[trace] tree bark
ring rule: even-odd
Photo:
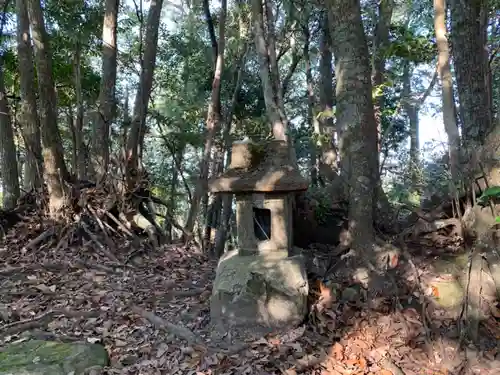
[[[351,168],[349,203],[349,230],[352,240],[352,248],[359,252],[362,256],[371,256],[374,237],[373,224],[373,204],[378,172],[376,160],[378,156],[377,145],[377,135],[372,96],[371,71],[367,43],[362,22],[359,0],[329,0],[329,16],[332,29],[332,43],[335,60],[337,83],[336,87],[337,115],[337,124],[341,129],[345,129],[347,142],[347,150],[350,154]]]
[[[107,173],[109,161],[110,127],[115,116],[116,108],[115,92],[116,88],[117,64],[117,23],[119,4],[119,0],[105,0],[105,13],[103,23],[103,29],[102,38],[103,42],[102,51],[102,74],[99,98],[99,107],[96,116],[93,138],[93,169],[97,181],[101,181]]]
[[[230,106],[225,118],[225,125],[223,133],[223,139],[227,156],[225,168],[227,169],[231,162],[231,134],[233,130],[233,116],[243,81],[243,74],[247,55],[249,48],[248,42],[245,44],[240,61],[236,67],[235,76],[236,76],[234,89]],[[222,210],[219,229],[216,233],[214,249],[214,256],[219,257],[223,254],[231,217],[232,215],[232,194],[224,194],[222,197]]]
[[[460,137],[455,113],[455,105],[453,89],[453,80],[450,68],[449,57],[449,47],[446,35],[446,9],[445,0],[434,0],[434,25],[438,51],[438,72],[441,80],[442,92],[442,102],[443,122],[448,138],[448,148],[450,164],[450,169],[453,182],[456,184],[459,179],[459,167]]]
[[[26,150],[26,158],[24,182],[24,190],[29,191],[40,187],[42,182],[43,168],[41,150],[40,125],[37,109],[37,104],[35,92],[35,84],[33,60],[33,52],[32,48],[28,14],[25,0],[16,0],[17,29],[17,49],[19,64],[21,108],[20,115],[21,130]]]
[[[386,51],[389,41],[389,33],[394,5],[394,0],[381,0],[379,4],[378,13],[378,21],[375,28],[374,35],[374,51],[372,65],[372,81],[373,87],[377,88],[384,84],[385,78]],[[384,103],[384,96],[382,92],[382,95],[376,96],[374,106],[378,138],[378,149],[380,153],[382,138],[382,130],[381,128],[382,114]]]
[[[306,80],[308,104],[308,120],[312,135],[310,143],[310,172],[311,184],[316,187],[318,183],[318,174],[319,170],[317,160],[317,151],[321,149],[322,142],[321,138],[323,134],[321,131],[319,122],[317,116],[317,112],[315,106],[315,100],[314,87],[310,57],[309,51],[310,39],[309,27],[306,24],[303,29],[304,38],[305,38],[303,55],[304,54],[306,76]]]
[[[28,12],[34,45],[35,59],[36,63],[40,104],[41,130],[45,171],[45,181],[47,185],[50,199],[49,208],[52,216],[57,216],[64,206],[69,203],[69,197],[66,191],[65,182],[70,180],[68,171],[64,160],[61,136],[57,124],[56,98],[53,79],[52,58],[48,37],[46,32],[40,0],[28,0]]]
[[[270,122],[273,135],[276,140],[290,141],[288,135],[288,121],[284,109],[282,93],[280,85],[278,67],[277,69],[276,50],[274,40],[274,32],[273,17],[266,0],[263,8],[262,0],[252,0],[252,6],[254,21],[254,25],[255,43],[259,61],[259,69],[267,115]],[[264,21],[264,11],[266,15],[267,29]]]
[[[0,163],[3,193],[3,209],[10,209],[14,208],[20,195],[19,178],[16,149],[14,138],[14,134],[11,121],[10,111],[5,91],[3,68],[3,60],[0,56]]]
[[[467,149],[471,151],[483,143],[492,127],[491,118],[491,109],[489,104],[488,89],[486,82],[487,74],[484,47],[484,30],[485,24],[481,21],[482,9],[486,7],[486,0],[472,0],[468,1],[450,0],[451,20],[451,38],[453,50],[454,65],[461,116],[463,122],[462,137]]]
[[[146,131],[146,118],[153,81],[154,71],[156,63],[156,59],[159,29],[163,0],[151,0],[146,28],[144,44],[145,44],[142,62],[140,81],[135,100],[133,116],[127,144],[127,167],[129,175],[134,170],[138,171],[141,166],[141,161],[143,150],[143,143]],[[132,177],[129,183],[136,183],[135,179]]]
[[[411,180],[413,193],[417,194],[419,190],[420,181],[418,172],[420,160],[419,153],[420,148],[418,135],[419,131],[419,126],[418,107],[412,99],[411,78],[412,71],[411,70],[409,61],[405,61],[403,68],[403,88],[404,108],[409,121],[410,137],[410,164]]]
[[[320,145],[321,154],[319,158],[319,172],[322,178],[332,181],[337,175],[338,166],[337,161],[338,156],[335,144],[335,128],[333,122],[333,107],[334,103],[333,80],[331,41],[328,18],[328,14],[326,11],[321,20],[320,53],[320,73],[321,77],[319,95],[321,115],[319,119],[321,137],[320,141]]]
[[[221,7],[221,13],[219,21],[219,30],[218,53],[215,66],[214,77],[212,83],[211,99],[209,104],[206,125],[206,132],[204,148],[201,162],[199,176],[192,202],[185,225],[186,232],[191,233],[194,228],[195,220],[199,210],[200,201],[202,197],[206,192],[206,185],[210,164],[213,141],[216,134],[219,128],[221,113],[220,103],[221,83],[221,78],[224,67],[225,35],[227,4],[227,0],[222,0]]]
[[[74,63],[74,81],[76,97],[76,116],[72,125],[74,130],[75,138],[77,168],[76,172],[79,180],[83,180],[87,178],[87,173],[85,151],[85,147],[83,139],[83,131],[84,109],[82,90],[81,63],[81,45],[77,41],[76,45]]]

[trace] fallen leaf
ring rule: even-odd
[[[331,351],[331,355],[338,361],[342,361],[344,358],[344,353],[343,355],[344,350],[343,346],[339,343],[337,341],[332,347]]]

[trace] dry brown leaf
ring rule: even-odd
[[[337,361],[342,361],[344,358],[344,349],[342,345],[340,343],[336,342],[332,347],[330,353],[330,355],[334,357]]]

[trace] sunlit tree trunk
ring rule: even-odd
[[[47,185],[50,197],[49,208],[52,215],[57,216],[63,207],[69,203],[69,196],[66,191],[66,187],[65,182],[70,180],[68,171],[64,160],[62,142],[60,133],[57,124],[56,96],[54,87],[51,50],[44,22],[41,4],[39,0],[28,0],[28,13],[31,26],[34,45],[35,58],[37,73],[40,102],[41,131],[45,172],[45,181]]]
[[[93,149],[93,168],[97,181],[101,181],[108,170],[110,145],[110,127],[115,117],[116,105],[115,97],[117,68],[117,23],[119,4],[119,0],[105,0],[105,11],[103,24],[102,43],[102,75],[99,98],[99,107],[96,116],[92,143]]]
[[[442,104],[443,122],[448,138],[448,145],[451,175],[455,185],[458,181],[459,177],[458,173],[459,161],[460,137],[457,124],[455,112],[455,105],[453,89],[453,80],[450,68],[450,64],[449,47],[446,35],[446,11],[445,0],[434,0],[434,25],[438,50],[438,71],[441,82],[442,92]]]
[[[347,140],[347,152],[350,153],[351,171],[349,183],[350,187],[349,202],[349,230],[352,240],[352,247],[364,256],[371,256],[372,246],[374,238],[373,225],[373,210],[374,192],[377,181],[377,135],[372,96],[371,71],[367,43],[362,22],[359,0],[328,0],[332,32],[332,43],[336,69],[335,74],[337,78],[336,91],[336,116],[338,126],[346,132],[345,136]]]
[[[206,193],[206,183],[208,175],[214,138],[219,128],[221,113],[220,103],[221,83],[221,78],[224,67],[225,33],[227,6],[227,0],[222,0],[221,9],[221,13],[219,19],[219,36],[216,61],[213,80],[212,81],[212,89],[210,102],[207,116],[205,141],[202,158],[200,164],[198,180],[194,194],[193,199],[188,215],[185,226],[186,232],[192,233],[202,196]]]
[[[141,161],[144,144],[143,144],[146,131],[146,119],[152,87],[157,52],[158,36],[163,0],[152,0],[150,4],[144,40],[144,54],[142,58],[142,64],[140,80],[135,100],[133,115],[127,145],[127,167],[130,180],[129,183],[134,184],[138,181],[130,174],[134,171],[138,171],[141,167]]]

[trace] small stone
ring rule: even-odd
[[[360,296],[360,295],[357,289],[352,287],[346,287],[342,292],[341,296],[341,300],[345,302],[354,302],[358,300]]]

